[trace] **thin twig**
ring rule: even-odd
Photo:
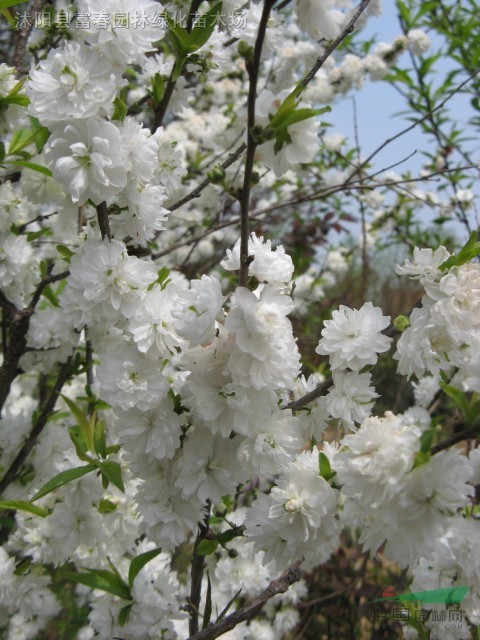
[[[443,450],[447,449],[456,444],[465,440],[471,439],[480,436],[480,425],[478,422],[462,430],[460,430],[455,433],[441,442],[431,448],[431,453],[435,454]],[[461,427],[462,425],[457,425],[457,430],[459,426]]]
[[[246,67],[249,78],[249,87],[247,109],[247,146],[243,185],[240,198],[240,213],[241,223],[240,246],[240,262],[239,285],[245,286],[248,276],[248,263],[249,217],[250,195],[254,158],[257,145],[253,135],[253,129],[255,125],[255,109],[258,79],[262,50],[269,17],[274,4],[275,0],[264,0],[263,10],[254,47],[252,59],[246,59]]]
[[[29,454],[36,443],[48,420],[54,408],[59,395],[63,386],[68,378],[70,370],[70,366],[72,358],[70,356],[61,367],[54,386],[40,413],[35,421],[33,428],[14,460],[0,482],[0,495],[4,493],[5,489],[15,480]]]
[[[291,585],[298,581],[303,574],[299,568],[302,560],[298,560],[291,565],[280,577],[270,583],[264,591],[243,607],[225,618],[217,622],[196,634],[189,637],[188,640],[213,640],[235,627],[242,622],[250,618],[258,612],[265,603],[274,596],[281,593],[285,593]]]
[[[317,60],[312,68],[298,85],[303,89],[312,81],[316,74],[330,56],[346,37],[353,32],[356,23],[358,19],[365,10],[370,2],[370,0],[362,0],[358,8],[340,34]]]

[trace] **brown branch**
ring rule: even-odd
[[[191,586],[189,602],[190,613],[189,628],[190,635],[196,634],[199,629],[199,610],[201,598],[202,581],[205,564],[205,556],[197,553],[198,548],[201,542],[207,537],[209,530],[210,508],[210,502],[207,500],[207,514],[205,520],[201,525],[197,536],[194,545],[191,569]]]
[[[8,300],[4,294],[0,291],[0,304],[3,308],[5,313],[10,319],[8,342],[4,351],[4,359],[0,371],[0,415],[11,388],[11,384],[20,371],[18,364],[20,359],[27,349],[27,335],[29,327],[30,318],[34,311],[44,289],[51,283],[62,279],[69,275],[68,271],[55,275],[47,274],[38,285],[28,306],[21,310]]]
[[[465,440],[472,439],[480,436],[480,424],[478,422],[462,430],[458,431],[448,438],[439,443],[431,448],[432,455],[449,448],[454,445]],[[457,425],[457,430],[460,426],[460,428],[465,425]]]
[[[16,68],[18,72],[21,72],[20,66],[22,62],[25,52],[27,40],[33,27],[33,23],[26,20],[25,28],[20,31],[13,54],[11,64]],[[46,0],[35,0],[27,13],[30,14],[34,14],[40,12]]]
[[[210,184],[210,180],[207,178],[199,184],[194,190],[173,204],[168,208],[170,212],[174,211],[195,198],[199,197],[205,188]],[[246,144],[242,143],[235,151],[230,154],[226,160],[222,163],[221,168],[226,169],[231,165],[242,155],[246,148]]]
[[[15,480],[29,454],[36,443],[38,438],[43,430],[54,408],[59,395],[63,386],[68,378],[70,370],[70,366],[72,358],[70,356],[65,363],[61,366],[57,379],[53,388],[40,413],[35,421],[33,428],[17,455],[3,477],[0,482],[0,495],[4,493],[5,489]]]
[[[109,218],[108,209],[105,201],[96,206],[97,216],[98,222],[101,233],[102,241],[106,238],[111,241],[111,234],[109,222]]]
[[[291,565],[280,577],[271,582],[265,590],[255,598],[244,606],[227,617],[209,626],[205,629],[189,637],[188,640],[213,640],[230,630],[234,628],[239,624],[255,615],[267,601],[277,594],[285,593],[291,585],[300,580],[302,573],[299,568],[302,560],[298,560]]]
[[[249,78],[249,87],[247,107],[247,146],[243,185],[240,198],[241,235],[240,240],[240,263],[239,286],[245,286],[248,276],[248,268],[249,260],[248,253],[250,193],[255,152],[257,144],[253,135],[253,129],[255,125],[255,111],[257,88],[261,57],[269,16],[276,0],[264,0],[263,10],[259,25],[252,58],[246,58],[245,63]]]

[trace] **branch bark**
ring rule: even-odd
[[[201,598],[201,592],[203,575],[205,564],[205,556],[201,555],[197,553],[200,542],[205,539],[209,530],[210,508],[210,503],[208,500],[207,505],[207,515],[205,521],[201,524],[200,529],[195,541],[192,560],[191,575],[191,587],[189,603],[190,609],[189,634],[193,635],[197,633],[199,628],[199,609]]]
[[[54,386],[38,417],[34,423],[34,427],[7,471],[0,482],[0,496],[5,490],[16,478],[31,451],[36,443],[38,438],[46,425],[49,418],[55,406],[57,400],[62,388],[69,376],[70,366],[72,358],[70,356],[61,367]]]
[[[267,588],[258,596],[241,608],[225,618],[217,622],[196,634],[190,636],[187,640],[213,640],[235,627],[242,622],[254,616],[269,599],[278,594],[286,592],[290,586],[296,582],[301,578],[302,574],[299,568],[302,560],[298,560],[288,567],[286,571],[278,578],[271,582]]]
[[[240,265],[239,286],[245,286],[248,275],[248,250],[250,193],[255,152],[257,144],[254,139],[252,131],[255,124],[255,110],[258,79],[262,50],[269,17],[274,4],[276,0],[265,0],[254,48],[252,59],[245,62],[249,78],[249,88],[247,108],[247,147],[244,174],[244,179],[240,199],[241,234],[240,247]]]

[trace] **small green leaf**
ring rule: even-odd
[[[461,409],[461,410],[466,415],[469,409],[469,405],[468,401],[464,392],[450,385],[440,381],[440,386],[443,391],[451,398],[456,406]]]
[[[327,482],[331,480],[336,474],[336,472],[332,471],[331,465],[329,460],[327,456],[323,452],[319,452],[319,472],[321,477],[324,478]]]
[[[114,111],[112,115],[112,120],[124,121],[128,111],[128,108],[126,104],[120,97],[116,97],[113,103],[115,107]]]
[[[243,528],[239,528],[235,529],[230,529],[224,532],[217,535],[216,540],[222,545],[226,544],[235,538],[243,535]]]
[[[64,575],[66,580],[79,583],[94,589],[98,589],[117,596],[125,600],[132,600],[132,597],[126,584],[122,581],[112,572],[106,570],[92,569],[87,569],[88,573],[65,572]]]
[[[205,556],[210,555],[216,551],[218,545],[218,541],[213,539],[205,539],[201,540],[196,550],[196,553],[201,556]]]
[[[97,508],[97,509],[100,514],[111,513],[117,509],[117,505],[111,501],[107,499],[101,499]]]
[[[19,5],[19,4],[23,4],[26,0],[0,0],[0,10]]]
[[[118,623],[122,628],[128,621],[129,617],[133,604],[126,604],[120,611],[118,617]]]
[[[105,430],[105,423],[101,420],[96,420],[94,426],[94,449],[97,454],[103,458],[107,458],[107,452]]]
[[[58,488],[95,470],[95,465],[91,464],[67,470],[59,473],[46,483],[43,486],[32,498],[32,502],[37,500]]]
[[[203,619],[202,629],[206,628],[210,622],[212,611],[212,607],[211,582],[208,571],[207,574],[207,588],[205,604]]]
[[[75,254],[74,252],[65,245],[59,243],[56,247],[57,252],[58,252],[67,263],[70,263],[71,259]]]
[[[95,464],[101,472],[104,477],[115,486],[123,493],[125,492],[125,488],[123,482],[121,468],[118,462],[107,460],[105,461],[95,461]]]
[[[460,266],[470,261],[480,254],[480,243],[477,239],[478,235],[477,231],[473,231],[470,236],[467,242],[457,254],[450,257],[440,265],[440,269],[443,271],[455,266]]]
[[[11,138],[8,150],[8,155],[16,155],[23,149],[29,145],[33,142],[35,137],[35,133],[28,129],[17,129],[13,134]]]
[[[426,454],[430,454],[431,449],[434,437],[436,431],[435,428],[430,428],[423,432],[420,438],[420,452]]]
[[[131,590],[133,584],[136,577],[144,566],[153,559],[161,553],[161,548],[156,548],[149,551],[143,553],[137,556],[131,561],[129,569],[128,578],[128,584]]]
[[[38,506],[34,505],[27,501],[17,500],[7,500],[3,501],[0,501],[0,509],[11,510],[18,510],[27,512],[41,517],[45,517],[49,515],[49,511]]]
[[[43,173],[43,175],[51,177],[53,173],[46,167],[41,167],[43,166],[34,162],[28,162],[25,160],[7,160],[5,164],[12,164],[19,167],[24,167],[33,171],[38,171],[38,173]]]
[[[83,411],[78,406],[78,405],[69,398],[63,394],[60,394],[62,398],[66,403],[74,416],[83,438],[86,444],[88,451],[94,451],[93,438],[93,429],[91,423]]]
[[[189,45],[195,47],[194,51],[202,47],[208,40],[213,32],[222,8],[222,2],[217,2],[210,10],[198,17],[197,23],[192,30],[188,38]]]
[[[159,73],[156,73],[152,79],[152,94],[153,100],[155,104],[159,104],[163,98],[165,89],[163,76]]]

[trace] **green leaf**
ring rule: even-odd
[[[60,394],[62,398],[66,403],[74,416],[88,451],[94,451],[93,434],[93,426],[83,411],[78,406],[78,405],[69,398],[63,394]]]
[[[79,583],[94,589],[98,589],[117,596],[125,600],[133,600],[130,591],[125,583],[119,579],[115,573],[106,570],[92,569],[87,569],[88,573],[65,572],[64,575],[66,580]]]
[[[94,449],[97,454],[103,458],[107,458],[107,452],[105,430],[105,423],[101,420],[96,420],[94,427]]]
[[[183,67],[187,59],[187,55],[180,54],[176,58],[173,70],[172,69],[171,79],[174,83],[180,77]]]
[[[210,539],[201,540],[196,550],[196,553],[201,556],[205,556],[210,555],[216,551],[218,544],[218,540]]]
[[[37,500],[58,488],[95,470],[95,465],[91,464],[67,470],[59,473],[46,483],[43,486],[32,498],[32,502]]]
[[[165,89],[163,76],[159,73],[156,73],[152,79],[152,96],[155,104],[159,104],[163,98]]]
[[[232,540],[236,537],[239,537],[243,535],[243,528],[239,528],[235,529],[230,529],[224,532],[217,535],[216,540],[222,545],[226,544]]]
[[[101,514],[107,513],[111,513],[117,509],[117,505],[111,501],[107,499],[101,499],[97,508],[97,511]]]
[[[210,10],[198,17],[197,23],[189,35],[188,39],[190,46],[195,46],[194,51],[202,47],[208,40],[213,32],[222,8],[222,2],[217,2]]]
[[[323,452],[319,452],[319,472],[321,477],[324,478],[327,482],[331,480],[336,474],[336,472],[332,471],[331,465],[329,460],[327,456]]]
[[[430,450],[431,450],[434,437],[436,431],[435,428],[430,428],[423,432],[420,438],[420,451],[425,454],[430,454]]]
[[[25,0],[0,0],[0,10],[2,10],[11,7],[16,6],[25,2]]]
[[[115,107],[114,111],[112,115],[112,120],[124,121],[128,111],[127,105],[120,97],[116,97],[113,103]]]
[[[469,405],[468,401],[464,392],[454,387],[443,382],[440,382],[440,386],[443,391],[451,398],[456,406],[461,409],[461,410],[466,415],[469,409]]]
[[[133,606],[133,604],[126,604],[120,611],[118,617],[118,624],[122,627],[127,623],[129,618],[130,612]]]
[[[470,236],[468,241],[457,254],[449,257],[445,262],[440,265],[440,269],[443,271],[455,266],[460,266],[470,261],[480,254],[480,241],[476,241],[478,236],[477,231],[473,231]]]
[[[59,307],[60,305],[57,297],[53,291],[50,285],[48,285],[43,289],[42,294],[54,307]]]
[[[115,486],[123,493],[125,492],[125,488],[123,482],[121,469],[120,464],[114,461],[108,460],[106,461],[96,461],[94,463],[101,472],[104,477]]]
[[[41,517],[45,517],[49,515],[49,511],[38,506],[34,505],[27,501],[17,500],[5,500],[0,502],[0,509],[11,510],[19,510],[27,512]]]
[[[70,263],[71,259],[75,254],[71,249],[65,245],[59,243],[56,247],[57,252],[58,252],[67,263]]]
[[[295,109],[299,102],[299,99],[297,100],[301,92],[301,87],[296,87],[284,100],[279,107],[276,113],[272,117],[270,121],[270,126],[274,128],[281,126],[284,117],[285,117]]]
[[[131,590],[133,584],[136,577],[144,566],[153,559],[161,553],[161,548],[156,548],[149,551],[143,553],[137,556],[131,561],[128,574],[128,584]]]
[[[52,176],[52,172],[46,167],[31,162],[18,160],[9,160],[5,163],[27,168],[34,171],[38,172],[50,177]]]
[[[211,582],[208,571],[207,573],[207,588],[205,605],[204,609],[202,629],[206,628],[210,622],[212,611]]]
[[[8,155],[14,155],[19,153],[23,149],[29,145],[33,142],[35,137],[35,133],[28,129],[17,129],[13,134],[11,138],[8,150]]]
[[[4,100],[7,105],[10,104],[15,104],[20,106],[27,107],[30,103],[28,96],[22,94],[20,95],[7,96]]]
[[[302,108],[294,110],[284,115],[281,122],[281,125],[272,125],[272,122],[270,122],[270,127],[275,129],[280,127],[282,128],[317,116],[327,112],[331,112],[331,107],[328,106],[320,109]]]

